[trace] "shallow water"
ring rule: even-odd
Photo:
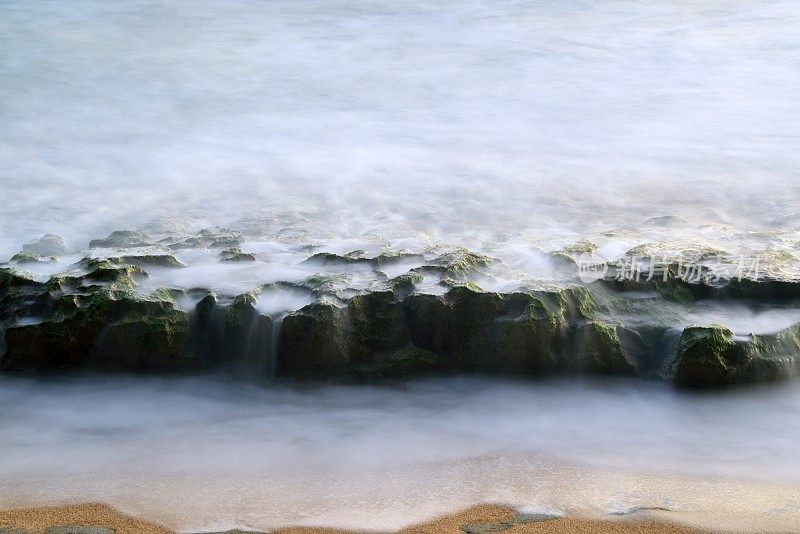
[[[0,228],[0,256],[10,257],[24,241],[48,231],[63,235],[71,247],[83,248],[89,239],[163,215],[180,228],[289,213],[312,235],[341,242],[367,235],[438,239],[468,244],[511,239],[511,244],[579,239],[590,233],[621,229],[664,214],[688,218],[692,230],[654,229],[648,239],[737,240],[754,245],[780,238],[742,233],[770,229],[797,231],[800,108],[795,103],[800,81],[796,4],[791,0],[774,1],[586,2],[526,1],[458,2],[238,1],[38,1],[13,0],[0,3]],[[607,246],[632,245],[621,235]]]
[[[336,525],[363,528],[392,528],[479,502],[507,502],[529,510],[592,514],[625,513],[640,507],[661,507],[699,517],[705,514],[729,514],[753,525],[791,525],[800,513],[800,468],[795,461],[800,430],[800,384],[708,395],[681,394],[659,384],[621,381],[513,382],[459,378],[424,381],[395,387],[256,387],[210,379],[138,379],[86,377],[46,382],[7,378],[0,380],[0,481],[0,505],[100,500],[180,528],[269,527],[290,524]]]

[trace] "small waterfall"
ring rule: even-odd
[[[207,368],[216,366],[223,360],[226,354],[225,342],[226,328],[226,308],[218,304],[216,296],[210,295],[197,303],[195,307],[189,312],[193,343],[201,362],[202,367]]]
[[[272,376],[274,367],[272,360],[271,340],[272,322],[269,316],[254,313],[246,330],[243,349],[238,370],[245,380],[260,383]]]
[[[270,358],[267,378],[271,380],[275,379],[277,368],[279,347],[280,343],[280,336],[282,323],[287,314],[285,311],[281,313],[276,313],[272,318],[272,324],[270,342]]]
[[[657,366],[655,372],[664,372],[666,368],[672,361],[676,357],[683,330],[682,328],[668,328],[664,333],[652,349],[653,354],[652,357]]]

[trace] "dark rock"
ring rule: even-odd
[[[688,387],[717,386],[732,382],[738,368],[745,364],[747,360],[747,355],[742,346],[732,341],[733,333],[728,329],[722,326],[714,326],[702,327],[687,327],[681,335],[674,357],[668,364],[668,375],[676,385]]]
[[[5,332],[6,349],[2,359],[2,368],[8,370],[43,372],[58,369],[91,368],[166,371],[192,367],[194,363],[188,315],[174,308],[173,302],[141,299],[132,293],[102,290],[85,297],[67,296],[60,298],[56,310],[49,319],[38,324],[10,327]]]
[[[85,258],[72,266],[72,270],[67,273],[51,277],[45,285],[46,291],[73,291],[104,287],[111,289],[133,289],[137,282],[147,277],[147,272],[137,266],[131,265],[121,265],[109,260],[101,260],[93,258]]]
[[[583,288],[533,294],[501,294],[479,292],[465,286],[452,289],[444,296],[413,294],[403,302],[392,291],[376,292],[355,296],[343,308],[329,303],[316,303],[287,316],[281,332],[278,371],[281,375],[327,376],[348,374],[352,376],[374,377],[407,376],[421,373],[475,371],[536,373],[570,368],[592,372],[631,374],[635,368],[624,352],[616,328],[604,328],[598,323],[586,327],[581,339],[590,357],[585,361],[575,362],[574,321],[583,321],[596,305]]]
[[[442,297],[427,295],[411,295],[406,301],[410,332],[414,345],[441,355],[456,370],[480,370],[530,373],[552,371],[569,367],[570,333],[571,323],[591,313],[595,305],[590,295],[582,288],[551,292],[499,294],[479,292],[465,286],[452,289]]]
[[[666,367],[666,374],[678,387],[715,387],[733,384],[757,383],[778,380],[796,376],[800,371],[800,323],[775,334],[734,337],[730,330],[722,326],[690,327],[684,330]]]
[[[609,325],[596,321],[591,321],[577,328],[577,367],[585,372],[595,374],[635,375],[637,370],[634,358],[630,356],[620,339],[618,331],[621,327],[617,325]]]
[[[48,305],[47,299],[43,292],[44,285],[34,280],[30,273],[16,268],[0,268],[0,335],[6,327],[16,322],[20,317],[39,315],[46,312]],[[0,355],[5,351],[5,341],[0,336]]]
[[[468,275],[491,265],[494,261],[487,256],[477,254],[463,248],[455,251],[446,253],[441,255],[432,262],[432,265],[443,268],[443,276],[455,279],[462,280]]]
[[[373,354],[391,352],[401,349],[410,343],[410,338],[406,324],[405,315],[402,303],[396,298],[392,292],[373,292],[353,297],[348,304],[347,311],[352,339],[350,351],[351,357],[360,362],[366,362]]]
[[[10,293],[26,289],[36,289],[40,288],[44,285],[35,281],[30,273],[21,269],[0,267],[0,297],[7,295]]]
[[[423,276],[417,272],[409,272],[393,278],[389,281],[390,285],[396,294],[400,297],[406,297],[414,291],[416,285],[423,282]]]
[[[330,303],[316,302],[286,316],[283,321],[280,334],[277,367],[277,375],[290,376],[319,377],[344,374],[347,370],[350,359],[350,339],[351,333],[347,310]]]
[[[273,372],[275,356],[272,342],[275,325],[270,317],[259,313],[255,307],[255,298],[251,293],[245,293],[228,302],[222,302],[216,294],[209,294],[198,303],[191,317],[192,338],[196,348],[196,358],[202,367],[219,366],[232,372],[240,378],[257,381],[268,378]]]

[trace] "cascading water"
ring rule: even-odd
[[[288,313],[277,313],[273,314],[270,333],[269,365],[267,369],[267,379],[274,379],[276,373],[279,356],[281,327],[284,319]]]
[[[246,380],[257,383],[263,383],[274,376],[274,366],[273,362],[274,354],[271,348],[271,340],[274,324],[270,317],[254,313],[250,322],[244,333],[246,340],[237,371],[240,376]]]

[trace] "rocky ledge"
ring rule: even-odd
[[[627,283],[605,280],[583,285],[575,279],[536,289],[528,287],[509,291],[485,291],[473,280],[492,260],[461,250],[436,255],[384,254],[370,258],[355,254],[313,253],[299,264],[304,275],[300,280],[266,283],[238,295],[203,287],[153,287],[150,273],[184,269],[187,265],[167,251],[151,252],[145,235],[118,232],[92,246],[121,246],[122,254],[85,257],[54,274],[35,275],[28,271],[28,255],[0,266],[0,364],[5,372],[48,373],[81,370],[175,373],[223,370],[254,382],[284,377],[297,379],[371,381],[433,374],[479,373],[537,377],[555,374],[620,375],[672,381],[678,387],[708,387],[778,380],[794,376],[800,371],[800,323],[793,322],[760,333],[717,323],[711,310],[726,309],[726,317],[775,311],[792,318],[800,291],[800,282],[766,278],[731,281],[723,286],[701,279],[693,283],[679,280]],[[260,264],[253,253],[244,258],[236,238],[207,232],[177,243],[180,247],[208,243],[226,250],[216,260],[237,269]],[[341,287],[349,272],[372,272],[377,281],[365,287]],[[25,250],[32,255],[64,253],[56,236],[45,236],[44,250],[30,244]],[[434,276],[438,290],[428,291],[422,282]],[[387,275],[397,265],[405,266],[393,278]]]

